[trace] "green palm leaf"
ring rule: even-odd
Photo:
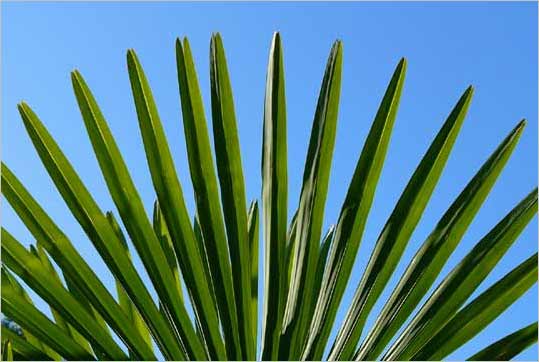
[[[395,334],[415,308],[421,299],[431,286],[450,255],[457,245],[494,183],[514,148],[525,124],[521,122],[507,137],[483,165],[442,217],[432,232],[413,258],[411,263],[401,278],[378,317],[373,328],[379,329],[390,338]],[[347,358],[348,354],[342,353],[353,353],[353,347],[348,344],[339,342],[346,336],[345,330],[341,329],[329,358]]]
[[[250,272],[251,294],[251,306],[253,335],[255,342],[257,339],[258,303],[258,271],[259,237],[259,213],[257,201],[253,201],[249,207],[248,216],[248,234],[249,240],[250,262]],[[255,356],[256,354],[256,347],[255,349]]]
[[[255,359],[256,347],[251,325],[257,321],[251,318],[251,295],[249,249],[246,202],[244,181],[237,128],[231,87],[222,40],[220,34],[214,34],[211,41],[210,52],[210,65],[212,112],[214,143],[223,209],[232,270],[239,327],[240,341],[244,358],[248,360]]]
[[[279,352],[280,331],[286,299],[283,261],[285,253],[288,193],[287,176],[287,154],[286,109],[283,52],[280,34],[275,32],[271,45],[267,72],[264,105],[262,159],[262,215],[265,249],[264,270],[264,295],[262,335],[262,360],[276,360]]]
[[[2,342],[2,346],[1,359],[3,361],[13,361],[13,353],[12,344],[11,340],[7,339]]]
[[[183,43],[178,39],[176,43],[176,55],[179,87],[183,117],[183,122],[188,154],[190,170],[194,189],[197,208],[205,249],[207,254],[222,327],[224,331],[228,359],[242,359],[242,352],[239,336],[238,318],[232,279],[232,273],[225,229],[217,184],[217,178],[213,164],[209,138],[198,82],[188,41],[184,39]]]
[[[283,48],[280,33],[273,34],[266,77],[263,124],[261,216],[256,199],[247,207],[246,186],[231,82],[222,37],[213,33],[210,45],[210,83],[212,135],[209,131],[193,57],[187,39],[176,41],[177,80],[195,209],[188,208],[172,154],[146,74],[134,50],[127,51],[127,69],[145,155],[156,198],[150,218],[114,138],[91,91],[78,70],[71,73],[74,92],[95,156],[119,216],[103,211],[43,123],[26,103],[18,104],[22,120],[39,158],[68,208],[106,265],[105,276],[115,281],[115,298],[70,240],[5,164],[1,166],[2,194],[36,241],[27,249],[2,226],[2,313],[21,326],[21,335],[2,325],[2,358],[8,360],[155,360],[162,357],[168,360],[320,360],[329,348],[329,360],[375,360],[382,354],[382,360],[436,360],[445,358],[488,326],[537,282],[537,252],[472,300],[468,301],[537,213],[537,187],[500,220],[443,279],[420,306],[481,207],[516,146],[524,128],[524,120],[515,127],[481,167],[443,215],[410,263],[377,316],[370,315],[393,275],[437,185],[461,129],[473,95],[472,86],[463,93],[422,158],[375,242],[368,262],[341,326],[335,325],[371,209],[389,145],[403,89],[407,63],[404,57],[396,66],[367,135],[336,222],[326,224],[324,217],[336,133],[343,63],[342,42],[336,40],[329,55],[312,125],[299,202],[290,221],[288,199],[287,129]],[[537,341],[537,323],[533,323],[480,350],[470,360],[511,359]],[[41,311],[26,292],[31,289],[50,307],[51,318]],[[258,294],[260,261],[264,264],[263,296]],[[375,317],[373,326],[361,340],[365,323],[369,317]],[[259,260],[259,242],[264,244],[264,257]],[[259,316],[258,300],[263,298],[263,308]],[[333,340],[329,336],[336,326],[338,334]],[[143,272],[149,277],[150,285],[145,284]],[[145,271],[138,270],[138,256]],[[323,225],[332,225],[323,235]]]
[[[406,72],[406,62],[403,58],[397,66],[381,103],[359,159],[343,205],[340,214],[335,233],[335,239],[330,255],[329,266],[322,283],[322,293],[320,294],[304,354],[309,359],[322,359],[323,346],[325,346],[354,263],[375,191],[387,150],[398,106]]]
[[[448,275],[436,289],[428,300],[408,325],[400,339],[407,339],[406,353],[416,353],[423,344],[437,332],[460,307],[486,277],[509,248],[526,225],[537,212],[537,189],[535,189],[523,200],[480,241]]]
[[[167,266],[166,256],[154,232],[151,224],[145,212],[144,207],[115,141],[93,96],[79,72],[75,70],[72,74],[73,87],[86,128],[111,196],[116,205],[123,223],[141,258],[160,299],[160,303],[165,306],[169,316],[175,325],[171,327],[178,331],[179,335],[191,358],[205,358],[206,354],[188,316],[174,283],[174,277],[171,270]],[[175,344],[167,345],[169,356],[183,360],[184,356],[179,347],[179,343]]]
[[[471,361],[506,361],[510,360],[517,355],[533,344],[537,343],[538,325],[537,321],[536,321],[521,329],[508,335],[485,348],[467,359]]]
[[[318,247],[320,239],[332,157],[335,139],[342,70],[342,43],[338,40],[333,46],[329,56],[314,118],[303,178],[303,183],[297,217],[297,229],[292,258],[293,262],[292,273],[283,322],[283,346],[285,353],[280,354],[280,358],[299,359],[308,325],[309,314],[312,309],[309,303],[315,303],[316,297],[313,293]]]
[[[48,360],[53,360],[55,359],[47,355],[39,348],[32,344],[26,339],[20,336],[12,331],[8,328],[2,326],[1,330],[2,342],[10,340],[12,351],[14,356],[18,357],[17,361],[18,360],[37,360],[41,361]],[[2,360],[7,360],[7,356],[2,358]]]
[[[538,259],[536,252],[469,303],[449,320],[414,357],[414,359],[427,360],[438,360],[443,358],[471,339],[497,317],[531,287],[537,282]]]

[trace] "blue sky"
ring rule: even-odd
[[[194,207],[179,107],[173,43],[177,36],[189,36],[205,101],[209,106],[209,41],[211,33],[218,30],[223,36],[235,98],[248,199],[260,198],[260,160],[263,100],[268,51],[273,31],[280,31],[283,37],[288,118],[289,190],[290,215],[297,206],[310,128],[327,56],[333,41],[338,38],[344,41],[344,68],[338,129],[326,211],[326,228],[336,220],[358,156],[372,120],[395,65],[403,55],[408,61],[408,72],[388,154],[352,277],[335,324],[340,325],[377,236],[413,171],[461,93],[472,83],[476,92],[467,117],[443,175],[388,287],[372,313],[377,313],[408,262],[443,213],[495,147],[522,117],[529,121],[518,147],[470,228],[442,271],[442,278],[482,236],[537,184],[537,3],[238,3],[228,4],[206,3],[61,3],[46,4],[2,2],[2,157],[63,229],[112,290],[115,286],[99,257],[67,209],[37,157],[16,110],[16,104],[25,99],[43,120],[104,210],[114,209],[84,129],[71,88],[68,72],[76,68],[82,72],[97,97],[149,212],[155,196],[147,169],[127,74],[125,57],[127,48],[135,48],[148,76],[166,130],[190,210]],[[537,320],[537,285],[471,342],[452,354],[449,359],[463,359],[509,332]],[[475,294],[482,291],[517,264],[537,250],[537,216]],[[27,245],[33,240],[7,204],[2,202],[2,224]],[[537,345],[520,355],[518,359],[537,360]]]

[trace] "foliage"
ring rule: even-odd
[[[381,231],[343,323],[334,341],[329,338],[361,241],[391,137],[406,73],[406,59],[398,62],[365,141],[336,224],[323,234],[324,211],[334,147],[342,73],[343,45],[338,40],[331,49],[313,121],[298,209],[289,223],[288,207],[286,110],[283,53],[280,35],[276,33],[271,45],[267,75],[263,127],[261,215],[257,200],[247,204],[231,84],[221,37],[216,33],[211,40],[210,52],[212,147],[193,59],[187,39],[176,41],[177,74],[190,173],[196,200],[195,216],[190,215],[149,83],[134,50],[127,51],[127,66],[141,135],[156,196],[153,215],[150,220],[116,142],[92,92],[79,71],[72,72],[73,89],[90,140],[117,213],[102,210],[42,122],[26,102],[18,105],[24,125],[53,183],[116,281],[116,297],[99,279],[72,242],[4,163],[1,174],[3,195],[37,241],[28,250],[2,226],[2,312],[22,327],[23,334],[2,326],[3,357],[9,359],[154,360],[160,356],[170,360],[253,360],[259,358],[266,360],[374,360],[443,359],[486,327],[537,281],[537,252],[472,300],[468,300],[537,212],[537,188],[532,191],[490,230],[430,294],[426,302],[420,305],[474,218],[516,146],[526,122],[520,122],[499,145],[442,216],[409,264],[369,331],[363,331],[367,319],[396,268],[438,182],[460,130],[473,95],[473,87],[466,89],[422,158]],[[537,340],[536,322],[479,351],[472,359],[511,358]],[[258,249],[260,228],[264,247],[264,289],[261,319],[258,310]],[[138,253],[158,298],[150,294],[132,260],[132,252]],[[52,320],[34,305],[25,288],[35,291],[51,308]],[[262,322],[262,334],[257,336],[257,323]]]

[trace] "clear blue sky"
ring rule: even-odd
[[[477,88],[474,99],[443,176],[389,286],[394,286],[407,263],[449,205],[504,136],[522,117],[530,120],[518,147],[465,237],[443,270],[445,275],[487,231],[537,184],[537,40],[537,3],[332,3],[283,3],[237,4],[148,3],[46,4],[2,2],[2,159],[11,167],[73,241],[110,288],[114,288],[113,280],[61,199],[37,157],[16,110],[16,103],[26,99],[46,124],[104,209],[114,209],[89,142],[70,86],[69,73],[74,67],[80,70],[95,93],[149,211],[155,197],[144,156],[125,64],[126,49],[136,49],[152,86],[191,211],[193,203],[179,107],[173,43],[177,35],[190,37],[204,98],[209,104],[209,40],[212,32],[220,31],[224,39],[235,98],[249,200],[261,197],[260,159],[264,82],[270,39],[275,30],[281,31],[284,43],[289,145],[289,202],[291,213],[296,208],[312,118],[327,56],[333,41],[338,37],[344,41],[344,72],[338,130],[326,214],[326,227],[335,222],[362,144],[393,69],[402,55],[408,59],[407,78],[388,154],[349,287],[336,322],[340,325],[378,233],[428,145],[461,93],[471,83]],[[537,319],[537,289],[536,285],[479,336],[449,357],[462,360],[503,335]],[[537,250],[537,221],[536,217],[478,291],[482,291],[503,274]],[[26,244],[32,242],[31,236],[7,205],[2,203],[2,224]],[[536,345],[518,358],[532,360],[537,359]],[[374,314],[382,307],[378,302]],[[386,290],[381,301],[390,294]]]

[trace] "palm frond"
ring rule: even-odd
[[[343,43],[336,40],[330,52],[315,109],[299,201],[294,216],[288,221],[287,127],[283,47],[279,32],[272,39],[266,78],[263,125],[261,215],[257,199],[247,205],[244,171],[231,81],[221,35],[213,33],[210,44],[210,84],[213,148],[189,40],[176,40],[177,82],[196,210],[188,209],[170,148],[146,74],[134,49],[127,52],[127,68],[142,141],[156,199],[150,218],[105,117],[79,71],[71,73],[75,96],[103,178],[120,217],[102,209],[36,113],[24,102],[18,105],[24,126],[46,170],[63,200],[108,269],[104,272],[115,282],[116,292],[110,292],[64,232],[3,162],[1,169],[1,192],[36,241],[28,249],[2,226],[2,312],[21,327],[21,335],[2,325],[2,359],[51,360],[255,360],[321,360],[327,350],[329,360],[435,360],[445,358],[488,326],[537,282],[537,252],[472,300],[468,301],[537,213],[537,187],[508,212],[437,285],[424,303],[420,305],[463,237],[515,149],[526,123],[522,120],[498,146],[442,216],[407,267],[365,337],[363,328],[393,275],[441,177],[463,123],[473,95],[472,86],[462,94],[416,168],[373,245],[373,250],[350,303],[343,298],[360,246],[389,146],[403,89],[407,63],[404,57],[396,66],[367,135],[336,222],[327,230],[322,230],[336,133],[343,68]],[[470,360],[510,359],[537,341],[537,323],[533,323],[478,351]],[[34,303],[28,292],[31,288],[50,308],[51,318]],[[343,325],[334,325],[340,304],[350,304]],[[152,285],[146,285],[134,262],[139,257]],[[258,295],[260,261],[264,266],[263,295]],[[259,243],[263,243],[264,257],[259,259]],[[333,328],[339,329],[335,339],[329,340]],[[264,304],[259,315],[258,299]]]

